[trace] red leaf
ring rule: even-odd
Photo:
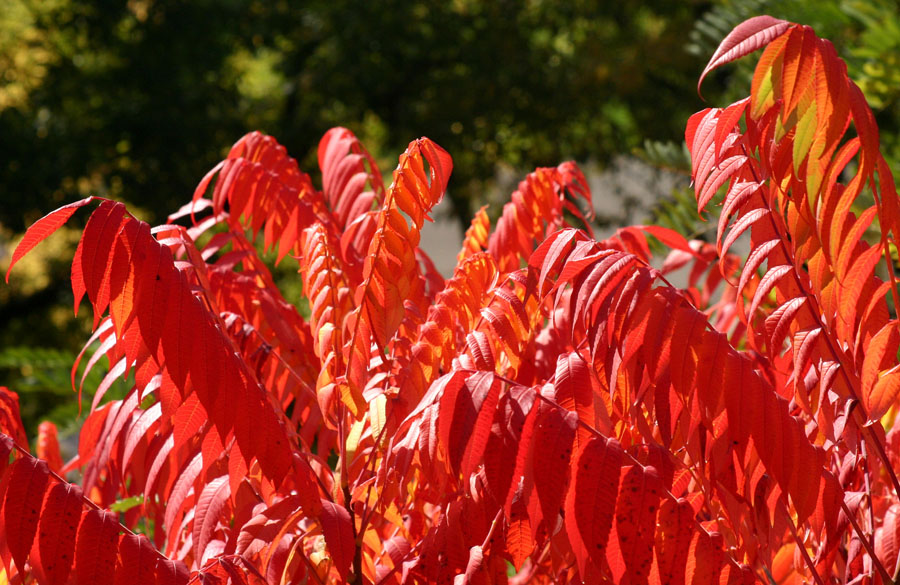
[[[723,557],[722,538],[720,534],[715,532],[711,534],[702,529],[695,532],[689,551],[686,574],[691,577],[691,585],[717,585],[722,564]]]
[[[39,526],[38,545],[41,565],[48,581],[49,585],[62,585],[66,582],[74,560],[76,533],[82,514],[82,493],[80,487],[67,483],[56,483],[48,492]]]
[[[663,490],[662,483],[654,467],[644,467],[636,464],[629,468],[623,477],[616,509],[616,526],[620,550],[625,564],[626,573],[631,583],[646,583],[652,563],[656,518]]]
[[[519,439],[515,457],[515,465],[512,477],[511,488],[504,499],[504,507],[507,518],[512,522],[512,506],[517,497],[526,502],[530,490],[523,495],[517,492],[521,480],[525,477],[529,477],[534,474],[529,472],[534,444],[533,438],[539,413],[541,409],[539,398],[536,397],[528,409]]]
[[[156,581],[157,585],[186,585],[190,578],[190,573],[186,565],[181,560],[171,560],[161,557],[157,557],[155,570],[156,572]]]
[[[464,574],[455,576],[454,581],[454,585],[467,585],[481,581],[476,581],[477,576],[484,578],[483,569],[484,571],[484,551],[480,545],[476,545],[470,548],[468,563]]]
[[[616,440],[593,436],[584,443],[572,461],[572,483],[565,500],[565,525],[578,565],[579,573],[583,581],[590,580],[588,564],[600,559],[604,555],[615,512],[622,458],[622,450]]]
[[[161,404],[157,402],[147,409],[139,412],[130,425],[124,434],[124,446],[120,461],[123,469],[127,469],[136,450],[142,442],[149,442],[156,434],[158,426],[151,432],[147,433],[149,429],[158,423],[161,415]]]
[[[702,151],[706,151],[713,138],[713,132],[716,127],[715,122],[717,109],[711,108],[706,108],[690,116],[686,124],[685,131],[685,142],[692,161],[692,180]],[[701,141],[697,143],[698,149],[694,148],[698,133],[702,130],[700,134]],[[705,147],[700,146],[705,142]]]
[[[756,275],[758,269],[763,261],[767,260],[773,249],[782,243],[780,239],[772,239],[754,248],[748,257],[741,274],[736,293],[740,295],[752,277]]]
[[[498,505],[504,505],[513,480],[518,451],[528,414],[532,410],[535,397],[531,388],[521,387],[514,387],[502,396],[496,412],[490,435],[484,454],[484,473],[486,490],[495,500]]]
[[[203,424],[209,417],[199,400],[197,393],[191,393],[184,400],[175,413],[173,423],[173,427],[174,448],[176,451],[198,432]]]
[[[159,555],[145,535],[141,534],[123,534],[119,542],[119,561],[116,567],[114,585],[154,585],[156,581],[156,566]]]
[[[526,501],[524,497],[525,490],[523,489],[524,478],[515,491],[509,511],[509,525],[507,530],[506,541],[507,550],[512,558],[512,562],[517,571],[521,568],[528,556],[532,554],[535,547]]]
[[[164,525],[167,531],[171,534],[175,534],[178,528],[175,523],[189,492],[192,488],[197,477],[200,473],[203,467],[203,457],[201,453],[197,453],[184,467],[180,472],[178,478],[173,485],[166,503],[166,509],[164,521]],[[209,434],[213,434],[216,432],[211,430]]]
[[[714,155],[717,159],[722,156],[722,146],[727,135],[732,132],[743,114],[749,101],[749,98],[744,98],[721,111],[717,118],[715,136],[715,148]]]
[[[695,251],[690,246],[687,240],[680,234],[672,229],[654,225],[640,225],[635,227],[651,235],[670,248],[684,251],[694,255]]]
[[[250,558],[256,555],[264,548],[279,545],[274,539],[280,534],[284,534],[286,523],[302,508],[308,517],[309,513],[302,505],[300,496],[291,495],[263,509],[257,513],[241,527],[236,543],[235,552],[246,558]]]
[[[4,386],[0,386],[0,433],[8,435],[10,439],[24,448],[27,448],[28,441],[21,418],[19,404],[18,394],[10,390]],[[0,464],[4,465],[8,464],[8,459],[1,462]]]
[[[319,166],[322,171],[323,190],[339,227],[342,228],[370,209],[373,202],[382,200],[384,188],[380,172],[374,160],[352,132],[345,128],[332,128],[324,135],[319,143],[317,154]],[[373,191],[363,192],[368,182]],[[369,162],[369,172],[365,169],[364,161]]]
[[[667,497],[659,508],[656,542],[658,572],[662,582],[668,585],[684,585],[685,579],[685,568],[688,557],[694,523],[694,515],[693,510],[687,500],[683,499],[675,500]]]
[[[569,467],[578,416],[574,412],[562,411],[555,407],[542,403],[535,424],[533,438],[532,464],[534,471],[534,481],[543,516],[547,520],[549,529],[553,528],[560,513],[568,482]]]
[[[789,328],[799,310],[803,307],[808,298],[804,296],[791,299],[779,307],[770,315],[765,319],[765,327],[766,331],[769,336],[770,347],[773,352],[780,352]]]
[[[127,270],[127,266],[113,266],[110,260],[114,250],[114,244],[125,213],[125,208],[123,204],[107,200],[102,203],[89,219],[82,235],[83,245],[79,248],[82,254],[81,263],[83,280],[89,299],[93,303],[95,329],[109,301],[110,293],[109,286],[111,269]]]
[[[594,393],[588,364],[578,353],[573,352],[558,356],[555,374],[553,382],[557,402],[567,410],[576,412],[580,421],[591,427],[596,427],[594,404]],[[576,435],[576,448],[591,436],[591,432],[583,426],[579,426]]]
[[[147,474],[144,489],[144,494],[164,493],[168,486],[164,485],[157,489],[156,482],[159,477],[161,472],[164,472],[163,476],[172,481],[171,474],[172,459],[170,455],[174,446],[174,440],[171,433],[167,433],[165,439],[153,458],[153,461]]]
[[[420,146],[424,151],[425,158],[431,166],[431,187],[433,200],[435,205],[439,203],[446,189],[449,178],[453,168],[452,158],[444,149],[429,139],[424,137],[418,140]]]
[[[320,519],[325,540],[334,565],[340,575],[345,582],[353,559],[356,546],[350,516],[346,509],[328,500],[322,499],[322,511]]]
[[[68,204],[48,214],[37,221],[27,229],[25,235],[14,251],[6,275],[6,281],[8,284],[10,273],[14,265],[25,255],[67,222],[77,209],[93,201],[95,197],[91,196],[79,201]]]
[[[880,533],[876,533],[875,551],[879,559],[891,575],[895,575],[898,558],[900,554],[900,504],[892,504],[890,508],[885,513],[882,526]]]
[[[9,477],[9,485],[3,505],[5,512],[5,529],[9,549],[19,571],[23,572],[37,529],[45,493],[49,479],[49,471],[45,462],[31,457],[22,457],[14,462],[8,471]]]
[[[448,458],[454,472],[462,471],[464,476],[468,476],[481,461],[491,428],[500,388],[499,380],[491,373],[479,372],[466,380],[458,393],[446,395],[448,399],[441,402],[439,429],[441,440],[447,450]]]
[[[15,448],[13,439],[6,434],[0,433],[0,477],[3,477],[9,465],[9,459],[10,455]],[[0,492],[0,497],[2,497],[2,492]]]
[[[722,244],[720,254],[724,254],[728,252],[732,244],[749,228],[758,221],[769,214],[770,210],[764,208],[760,208],[748,212],[744,215],[736,222]]]
[[[697,87],[698,94],[702,96],[700,88],[706,75],[714,69],[749,54],[766,45],[786,31],[792,24],[766,15],[751,18],[738,25],[720,44],[701,74]]]
[[[59,446],[57,428],[53,422],[45,421],[38,426],[38,437],[36,453],[37,457],[47,462],[50,470],[58,473],[62,468],[63,464]]]
[[[78,583],[112,583],[115,572],[119,526],[115,514],[102,510],[88,510],[83,514],[77,537],[75,560],[75,573]]]
[[[716,159],[716,164],[708,176],[700,176],[696,184],[698,207],[704,208],[715,195],[719,188],[735,175],[739,173],[747,165],[748,157],[741,155],[736,155],[720,161]]]
[[[195,559],[204,560],[205,550],[218,526],[220,517],[231,494],[230,487],[227,474],[214,479],[206,484],[197,501],[192,532]]]

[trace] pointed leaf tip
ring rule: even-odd
[[[93,201],[96,197],[90,196],[84,199],[68,204],[44,216],[29,227],[22,240],[17,246],[11,258],[5,278],[7,284],[12,269],[15,264],[42,241],[51,235],[67,222],[77,209]]]
[[[718,67],[738,59],[768,44],[791,27],[792,23],[769,16],[765,15],[751,18],[738,25],[723,40],[713,55],[700,76],[697,87],[698,94],[702,99],[701,86],[707,74]]]

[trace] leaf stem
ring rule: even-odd
[[[823,337],[832,355],[838,363],[840,374],[845,380],[850,397],[859,403],[860,408],[855,410],[854,419],[868,440],[874,443],[877,452],[887,470],[893,486],[895,496],[900,497],[900,482],[882,445],[867,423],[868,417],[861,414],[862,402],[854,389],[854,385],[847,371],[845,364],[847,360],[843,351],[839,351],[830,333],[830,329],[822,319],[816,308],[819,304],[817,296],[808,287],[806,282],[799,276],[797,267],[794,263],[795,257],[787,247],[787,238],[774,220],[768,200],[764,196],[761,189],[756,192],[763,200],[763,204],[770,212],[767,216],[772,230],[778,235],[779,244],[786,259],[792,262],[792,268],[790,272],[795,282],[808,301],[805,305],[811,313],[813,320],[824,333]],[[754,180],[758,183],[762,183],[752,162],[756,160],[751,157],[744,143],[740,146],[748,160],[748,167]]]
[[[879,573],[884,583],[893,583],[893,580],[876,555],[873,544],[869,540],[859,525],[855,516],[849,509],[842,497],[841,500],[841,507],[851,524],[858,537],[869,555],[875,568]]]
[[[799,550],[811,574],[817,585],[825,585],[806,549],[805,545],[800,538],[798,532],[797,528],[793,521],[793,519],[784,505],[779,506],[779,507],[784,515],[791,530],[795,543]]]

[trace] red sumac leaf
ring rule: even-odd
[[[18,394],[10,390],[4,386],[0,386],[0,433],[21,446],[27,446],[28,442],[20,414]],[[4,468],[8,463],[8,459],[1,462],[0,463]]]
[[[83,244],[80,249],[82,253],[81,266],[83,272],[82,276],[86,291],[94,309],[94,327],[95,329],[109,301],[110,270],[128,270],[127,266],[112,266],[111,259],[114,249],[114,243],[125,213],[125,208],[123,204],[107,200],[103,202],[91,216],[86,225],[82,237]]]
[[[558,357],[554,381],[554,385],[557,402],[568,410],[576,412],[580,421],[591,427],[596,427],[594,404],[594,395],[588,363],[577,353],[573,352]],[[590,437],[590,430],[580,425],[576,433],[577,447]]]
[[[291,495],[259,511],[241,528],[237,541],[235,553],[249,558],[268,546],[279,544],[274,540],[279,534],[283,534],[285,526],[297,513],[303,507],[299,496]]]
[[[476,545],[470,548],[468,563],[464,574],[455,576],[454,581],[454,585],[469,585],[473,583],[479,583],[482,581],[475,579],[479,576],[484,577],[483,571],[484,569],[484,551],[480,545]]]
[[[195,559],[203,559],[204,553],[218,525],[220,516],[231,493],[228,475],[224,475],[216,478],[206,484],[197,501],[193,527],[193,539]]]
[[[75,564],[75,574],[78,583],[112,583],[115,574],[119,525],[114,513],[101,510],[89,510],[83,513],[76,543]]]
[[[717,585],[719,581],[719,574],[721,570],[724,552],[722,546],[722,536],[717,532],[709,533],[701,529],[695,532],[689,551],[686,573],[690,578],[690,585]]]
[[[147,537],[142,534],[123,534],[119,542],[119,558],[116,568],[114,585],[154,585],[156,581],[156,567],[159,556]]]
[[[560,513],[568,482],[569,467],[577,420],[577,414],[542,403],[536,421],[533,436],[532,464],[534,472],[534,481],[541,507],[542,513],[551,529]]]
[[[791,25],[791,23],[768,16],[758,16],[749,19],[737,26],[721,43],[704,69],[699,79],[697,87],[698,95],[703,81],[708,73],[714,69],[753,52],[767,44],[787,30]]]
[[[326,543],[335,567],[343,580],[346,580],[353,559],[355,548],[355,543],[351,518],[346,509],[328,500],[322,499],[322,510],[320,519]]]
[[[156,573],[156,581],[157,585],[186,585],[190,578],[190,572],[187,567],[182,561],[176,560],[171,560],[161,557],[157,557],[155,569]]]
[[[0,432],[0,478],[4,475],[9,465],[9,459],[11,454],[14,449],[14,442],[12,438],[7,435]],[[0,492],[0,499],[4,495]]]
[[[62,468],[63,464],[59,446],[57,428],[55,424],[49,421],[43,421],[38,427],[37,457],[47,462],[49,469],[58,473]]]
[[[625,472],[619,492],[616,510],[616,525],[620,549],[625,565],[626,574],[630,583],[647,583],[653,556],[654,539],[657,513],[663,491],[662,482],[656,469],[635,464]]]
[[[519,448],[528,415],[533,407],[535,399],[533,390],[526,387],[513,387],[501,397],[498,405],[488,441],[484,453],[484,474],[487,492],[501,505],[505,504],[513,480]]]
[[[45,493],[49,479],[49,470],[45,462],[31,457],[22,457],[14,462],[9,469],[9,485],[3,505],[5,512],[5,529],[8,546],[19,572],[23,571],[36,534]]]
[[[518,571],[522,566],[535,547],[524,491],[524,477],[517,486],[509,508],[509,523],[506,538],[506,545],[512,559],[512,563]]]
[[[76,202],[68,204],[46,215],[37,221],[28,228],[25,235],[14,251],[6,275],[6,281],[8,284],[10,273],[14,265],[24,256],[41,242],[52,234],[68,221],[77,209],[91,202],[95,198],[91,196]]]
[[[876,534],[875,547],[875,552],[879,559],[891,575],[895,574],[898,558],[900,554],[900,504],[893,504],[885,513],[882,528],[880,532]]]
[[[669,585],[685,585],[685,568],[689,551],[694,523],[694,513],[689,503],[684,499],[675,500],[671,498],[663,499],[658,514],[656,540],[656,550],[658,571],[661,581]]]
[[[57,483],[48,491],[39,525],[38,546],[42,568],[50,585],[60,585],[66,582],[75,559],[76,532],[82,517],[82,493],[80,487],[66,483]]]
[[[622,458],[622,450],[617,440],[594,436],[582,444],[572,461],[571,484],[565,500],[565,526],[575,555],[582,580],[588,580],[588,563],[603,557],[605,551],[615,512]]]

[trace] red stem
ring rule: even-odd
[[[876,570],[879,572],[885,584],[893,583],[893,580],[876,555],[873,544],[869,540],[859,525],[854,515],[847,506],[842,497],[841,500],[841,508],[849,520],[857,535],[870,557]]]

